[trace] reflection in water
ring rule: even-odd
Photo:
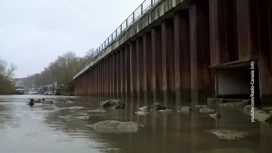
[[[25,96],[0,97],[0,148],[2,152],[53,152],[92,152],[115,153],[165,153],[169,152],[174,153],[199,153],[204,152],[208,153],[210,149],[214,151],[221,149],[220,151],[233,149],[237,152],[249,151],[261,153],[270,153],[272,133],[271,127],[258,123],[251,123],[249,117],[237,111],[220,109],[221,118],[217,121],[206,114],[200,114],[197,109],[188,114],[177,113],[175,112],[169,113],[153,112],[146,115],[137,115],[134,113],[140,107],[153,104],[152,102],[144,101],[126,100],[126,106],[124,110],[112,110],[100,111],[98,102],[103,98],[98,99],[92,98],[87,99],[70,97],[72,101],[66,102],[60,97],[46,97],[49,99],[54,99],[56,105],[36,105],[32,108],[25,104],[29,97]],[[145,127],[137,133],[125,134],[104,134],[96,132],[85,126],[105,120],[132,121],[142,123]],[[235,140],[220,140],[208,131],[214,129],[231,129],[249,133],[249,135],[243,139]],[[166,105],[171,109],[175,110],[180,103],[174,103]]]

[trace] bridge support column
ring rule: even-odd
[[[124,63],[125,59],[124,61],[125,49],[126,48],[122,48],[120,51],[120,96],[122,100],[124,97],[124,90],[125,86],[124,73],[125,68],[124,67],[125,64]]]
[[[101,76],[102,78],[101,73],[101,63],[102,65],[101,60],[98,64],[97,75],[98,73],[98,93],[97,95],[99,98],[100,101],[101,93]]]
[[[90,75],[92,75],[88,72],[87,71],[86,76],[88,81],[87,84],[87,90],[88,88],[87,92],[87,96],[90,96],[90,89],[91,91],[90,82],[90,78],[91,80]]]
[[[252,28],[256,28],[258,20],[251,14],[255,14],[257,13],[257,9],[256,4],[257,6],[257,0],[238,0],[240,1],[236,1],[237,22],[238,44],[239,60],[242,61],[250,60],[256,57],[257,56],[254,56],[258,54],[257,49],[257,29]]]
[[[173,20],[167,20],[162,22],[161,31],[162,31],[161,36],[162,40],[161,44],[162,44],[162,81],[163,99],[165,105],[168,101],[174,101],[175,98],[174,82],[175,81],[174,74],[174,35]]]
[[[90,73],[92,73],[91,77],[92,79],[91,84],[92,88],[91,86],[92,93],[92,96],[96,95],[95,94],[95,74],[92,72],[94,72],[94,68],[93,67],[90,71]]]
[[[102,95],[103,101],[106,97],[105,86],[106,82],[105,84],[106,79],[105,68],[105,59],[103,60],[102,71]]]
[[[115,55],[116,57],[115,59],[116,65],[115,69],[116,67],[116,74],[115,72],[116,80],[116,99],[120,98],[120,50],[118,50],[119,51],[116,51]]]
[[[136,40],[136,79],[137,77],[136,81],[136,85],[137,99],[142,99],[143,89],[143,60],[143,41],[142,37],[141,37]]]
[[[235,5],[236,1],[234,0],[211,0],[209,1],[209,5],[210,31],[210,43],[211,65],[213,66],[232,61],[237,61],[238,59],[237,45],[236,22],[235,16],[236,14]]]
[[[125,45],[125,50],[124,54],[125,52],[124,59],[124,73],[125,89],[125,99],[129,99],[127,98],[130,97],[130,90],[131,92],[130,85],[131,85],[130,80],[131,82],[130,77],[130,47],[128,44],[126,47]]]
[[[110,94],[110,98],[113,98],[113,77],[114,79],[113,72],[113,65],[114,67],[113,62],[113,57],[111,54],[109,57],[109,84]]]
[[[94,96],[99,97],[99,68],[97,64],[96,66],[96,71],[95,69],[96,73],[95,71],[96,75],[96,95]]]
[[[136,97],[137,85],[136,79],[137,74],[136,71],[137,73],[136,58],[136,42],[132,42],[130,45],[130,81],[131,79],[130,84],[131,94],[131,98],[135,98]]]
[[[258,13],[259,19],[259,41],[260,45],[259,52],[260,58],[259,62],[260,82],[260,91],[262,103],[265,105],[271,105],[272,99],[272,58],[271,60],[272,52],[272,1],[270,0],[259,0],[258,3],[259,15]]]
[[[106,62],[106,77],[107,75],[106,80],[106,91],[107,99],[110,99],[110,72],[109,74],[110,70],[109,57],[107,57]]]
[[[152,55],[152,84],[153,100],[156,101],[161,101],[162,99],[162,87],[161,89],[162,81],[162,65],[161,58],[162,60],[161,43],[161,31],[160,27],[156,27],[152,29],[151,33],[151,37]]]
[[[151,88],[152,90],[152,56],[151,39],[151,33],[149,32],[143,36],[143,74],[143,89],[144,99],[147,100],[145,99],[151,100],[153,97],[152,92]]]
[[[210,64],[210,59],[209,36],[209,5],[207,0],[195,0],[190,6],[189,12],[190,20],[190,50],[191,82],[191,95],[192,105],[199,103],[206,103],[207,98],[211,95],[211,89],[213,86],[211,83],[211,76],[209,68]]]
[[[191,88],[190,81],[190,60],[187,59],[190,57],[190,50],[189,29],[189,15],[188,11],[183,11],[178,13],[177,13],[174,18],[174,48],[175,68],[175,82],[176,100],[176,104],[179,105],[189,104],[191,96],[190,92]]]

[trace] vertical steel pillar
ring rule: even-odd
[[[151,39],[151,33],[149,32],[147,33],[145,33],[143,37],[143,74],[143,85],[144,99],[149,99],[149,100],[153,98],[152,93],[152,60],[152,56]]]
[[[143,75],[143,54],[142,56],[143,50],[143,41],[142,37],[141,37],[136,40],[136,86],[137,98],[139,101],[142,97],[143,89],[142,81],[143,83],[142,73]]]
[[[173,21],[169,19],[162,22],[161,30],[162,32],[161,37],[162,35],[162,43],[161,41],[162,47],[162,78],[163,82],[162,86],[163,92],[163,100],[165,104],[170,100],[170,101],[174,101],[174,76],[174,34],[173,29],[174,31],[173,25]]]
[[[209,17],[209,5],[207,0],[201,1],[194,1],[190,6],[189,12],[190,20],[190,50],[191,82],[191,86],[192,104],[194,105],[198,103],[206,103],[207,98],[212,94],[211,90],[213,86],[211,82],[211,76],[209,68],[210,64],[210,59],[209,36],[209,20],[207,20]]]
[[[125,52],[125,48],[122,48],[120,51],[120,98],[123,99],[124,97],[125,82],[124,77],[124,72],[125,74],[124,69],[125,71],[124,64],[124,60],[125,62],[124,58]]]
[[[258,7],[259,13],[258,11],[259,22],[258,20],[259,27],[258,32],[259,30],[259,36],[258,36],[260,48],[259,49],[259,56],[260,54],[259,60],[260,88],[260,97],[263,105],[271,105],[272,97],[272,1],[270,0],[259,0],[258,3]]]
[[[152,29],[151,33],[151,37],[152,55],[152,84],[153,100],[156,101],[162,100],[162,88],[161,90],[162,82],[162,65],[161,61],[162,57],[161,48],[161,31],[160,27],[156,27]]]
[[[187,104],[190,100],[191,97],[190,92],[190,60],[188,59],[190,56],[190,51],[189,24],[189,16],[188,11],[184,11],[177,13],[174,17],[174,43],[175,73],[175,84],[176,100],[176,104],[181,104],[181,100]]]
[[[136,94],[136,68],[137,68],[136,65],[136,42],[132,42],[130,45],[130,81],[131,97],[134,98],[135,98]]]
[[[114,54],[110,55],[110,79],[111,77],[110,82],[110,92],[111,98],[114,98],[114,70],[113,72],[114,68],[113,58],[114,60],[113,55]]]
[[[237,23],[238,43],[239,61],[244,61],[248,60],[255,59],[258,54],[257,45],[258,41],[257,40],[257,30],[253,29],[257,27],[257,18],[251,14],[257,14],[257,7],[252,7],[257,5],[257,0],[240,0],[238,1],[236,0]]]
[[[130,95],[131,88],[130,84],[131,85],[130,81],[131,83],[130,74],[130,45],[126,45],[128,46],[125,46],[125,57],[124,55],[125,61],[124,59],[125,63],[124,62],[125,66],[124,65],[125,69],[124,75],[125,83],[125,95],[126,99],[129,99]]]

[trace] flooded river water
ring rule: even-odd
[[[221,110],[221,119],[217,122],[206,114],[201,114],[196,111],[188,114],[184,114],[175,112],[171,113],[153,113],[143,116],[139,116],[134,113],[139,106],[144,106],[144,102],[126,102],[126,106],[124,110],[108,110],[105,112],[94,111],[98,108],[98,101],[93,99],[85,99],[73,97],[66,97],[66,99],[72,99],[64,102],[63,97],[49,96],[17,95],[19,96],[0,96],[0,152],[3,153],[100,153],[222,153],[272,153],[272,128],[267,125],[258,122],[252,123],[249,116],[234,110]],[[137,133],[109,134],[98,133],[86,126],[103,120],[131,121],[138,122],[145,126]],[[236,130],[248,133],[245,137],[237,140],[223,140],[219,139],[208,131],[216,129],[229,129]],[[54,100],[54,105],[49,105],[35,104],[33,108],[25,103],[31,98],[45,98]],[[175,108],[170,105],[169,107]]]

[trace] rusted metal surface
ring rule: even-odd
[[[162,57],[161,46],[161,31],[160,27],[156,27],[152,29],[151,33],[151,37],[152,55],[152,87],[153,97],[154,101],[161,100],[162,100],[162,65],[161,61]]]
[[[143,71],[142,75],[143,79],[143,92],[144,99],[152,99],[152,66],[152,56],[151,39],[151,32],[147,32],[149,33],[145,33],[145,35],[143,37]]]
[[[190,50],[189,29],[189,16],[188,11],[183,11],[177,13],[174,18],[174,54],[175,60],[174,58],[175,64],[175,86],[176,98],[176,102],[179,103],[182,101],[183,103],[185,102],[187,103],[190,99],[191,98],[190,91],[191,90],[190,85],[190,60],[188,60],[188,57],[190,57]]]
[[[182,8],[182,10],[170,12],[167,16],[167,18],[149,26],[117,49],[102,59],[103,61],[92,66],[86,73],[75,79],[75,94],[80,95],[97,95],[109,98],[126,98],[151,99],[154,101],[174,101],[182,103],[187,101],[205,103],[208,96],[216,96],[217,90],[216,85],[216,74],[218,69],[239,68],[247,66],[251,60],[256,61],[257,75],[260,80],[256,80],[258,88],[258,92],[263,103],[271,103],[272,99],[272,3],[270,0],[195,0],[190,3],[189,8]]]

